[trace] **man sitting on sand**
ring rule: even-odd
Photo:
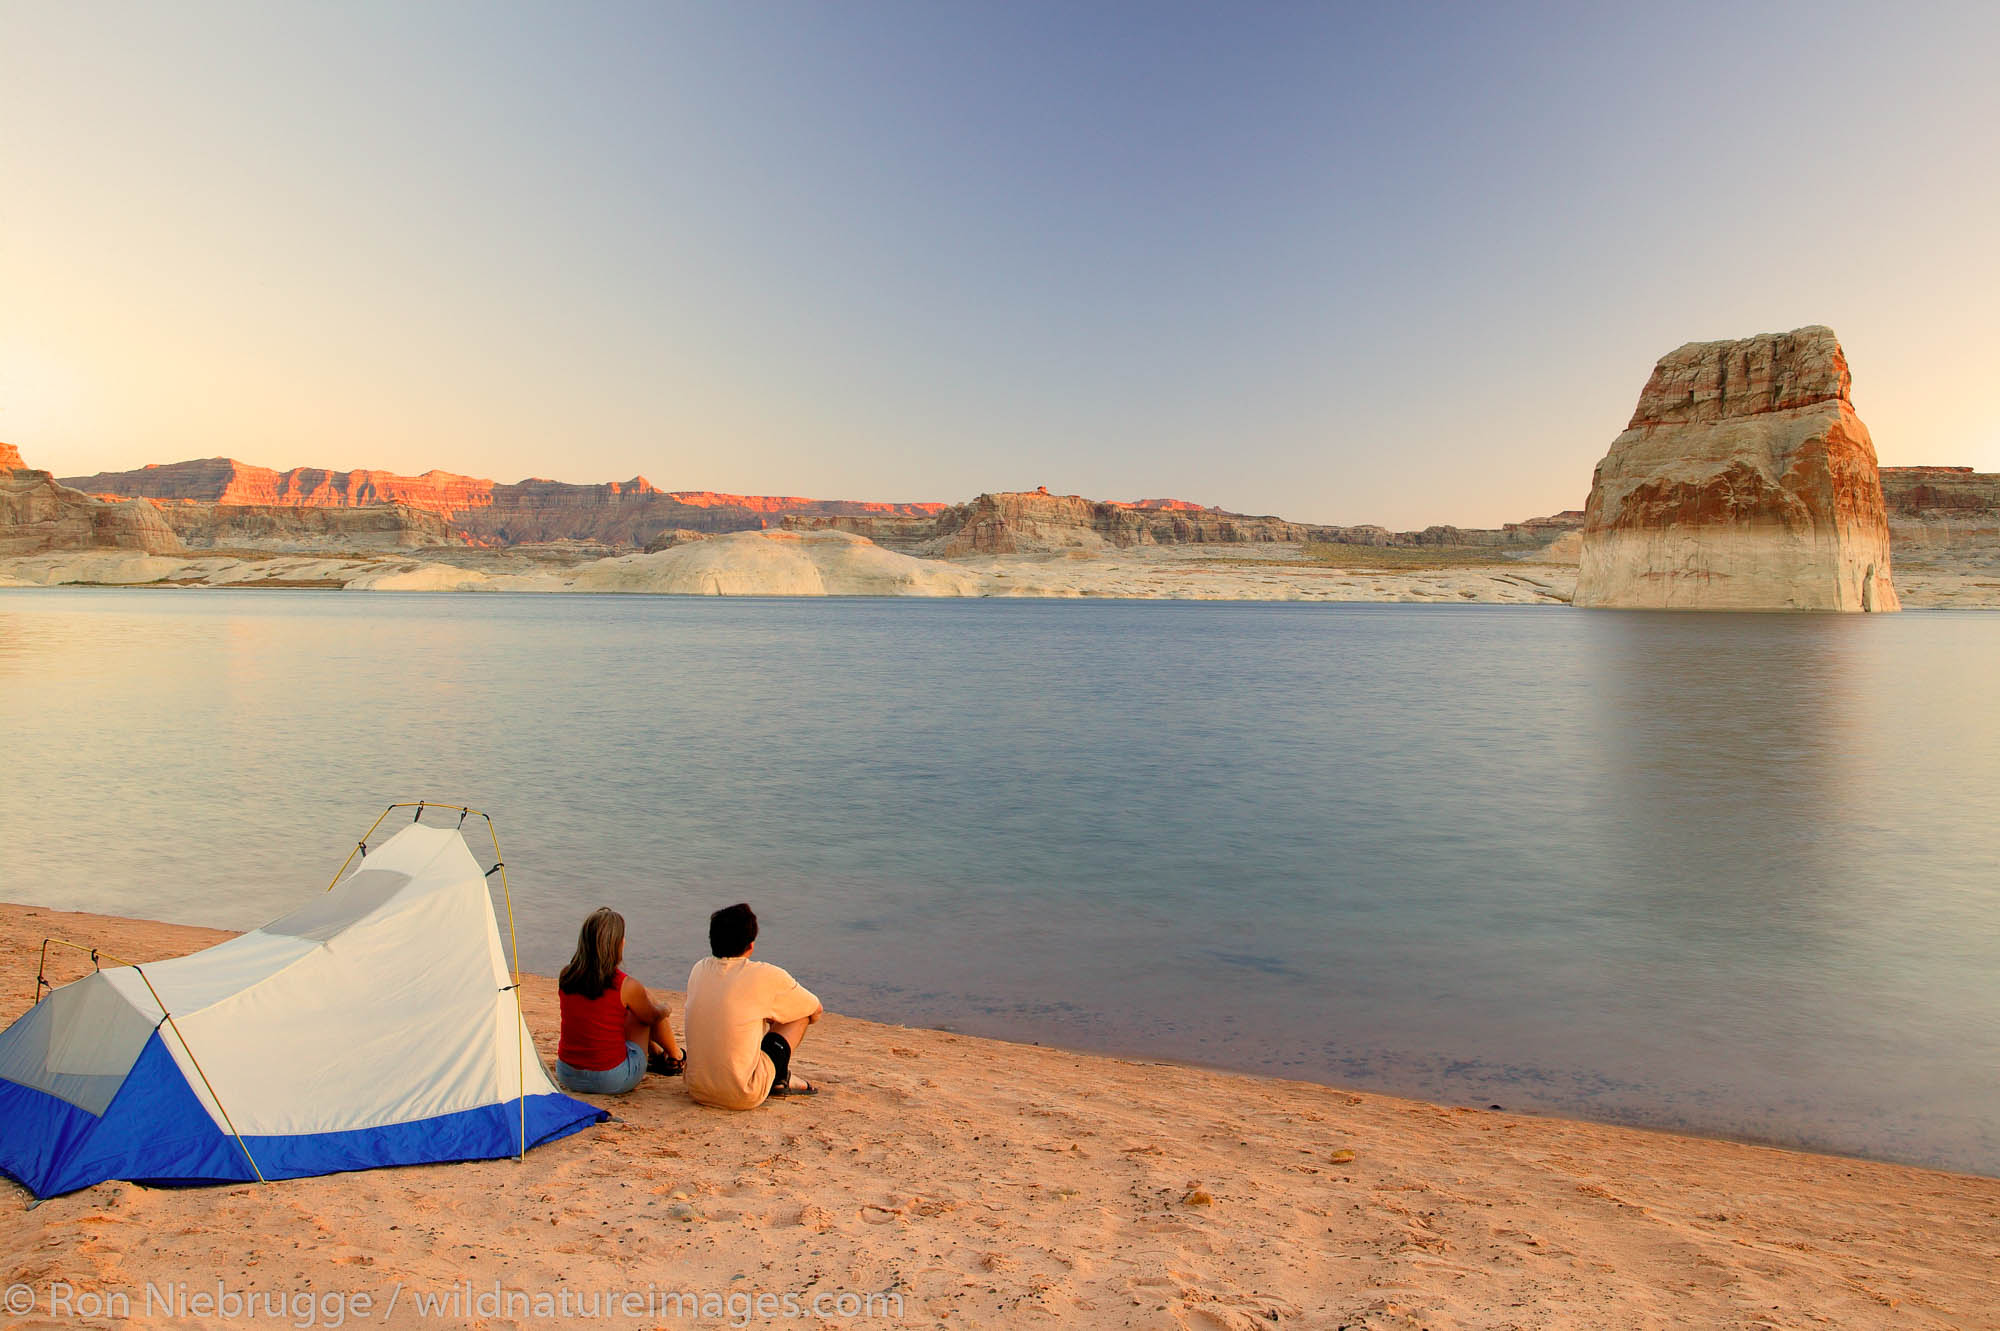
[[[696,963],[689,977],[684,1015],[685,1085],[696,1102],[723,1108],[752,1110],[771,1095],[812,1095],[817,1088],[791,1073],[790,1063],[808,1027],[824,1014],[820,1001],[781,967],[751,959],[758,931],[757,917],[747,904],[738,904],[713,912],[709,925],[712,956]]]

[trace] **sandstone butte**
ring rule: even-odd
[[[1890,536],[1875,452],[1869,433],[1851,407],[1849,365],[1831,328],[1810,326],[1787,333],[1681,346],[1657,362],[1629,425],[1597,466],[1585,514],[1576,605],[1590,607],[1677,609],[1889,611],[1901,608],[1891,580]]]
[[[16,446],[0,443],[0,555],[28,555],[57,550],[118,549],[154,554],[179,553],[183,545],[151,504],[109,502],[61,485],[50,473],[27,467]]]

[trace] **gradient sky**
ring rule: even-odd
[[[2000,363],[2000,5],[1252,5],[1140,3],[482,4],[120,4],[0,0],[0,436],[61,475],[223,453],[259,463],[605,480],[643,473],[660,486],[877,499],[948,499],[1039,484],[1105,498],[1170,495],[1312,521],[1489,525],[1582,504],[1592,466],[1627,419],[1653,359],[1678,344],[1828,322],[1841,334],[1882,462],[2000,465],[1994,367]]]

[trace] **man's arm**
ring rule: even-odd
[[[803,1019],[810,1023],[817,1022],[824,1012],[823,1006],[818,998],[781,968],[772,967],[781,978],[780,989],[771,1000],[773,1010],[769,1019],[775,1024],[783,1025]]]

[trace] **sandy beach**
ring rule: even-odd
[[[311,1295],[345,1309],[348,1324],[508,1326],[548,1322],[527,1299],[569,1291],[577,1320],[627,1326],[885,1319],[936,1326],[1491,1328],[2000,1326],[2000,1180],[1585,1123],[1458,1108],[1153,1062],[1084,1055],[828,1015],[803,1048],[798,1065],[825,1093],[737,1114],[694,1106],[675,1079],[648,1078],[633,1095],[604,1101],[614,1120],[509,1161],[386,1170],[269,1184],[164,1191],[113,1182],[29,1208],[27,1192],[5,1183],[0,1238],[8,1284],[30,1288],[36,1307],[7,1325],[171,1323],[160,1299],[217,1290]],[[0,904],[0,1018],[10,1022],[28,1006],[41,938],[67,935],[139,961],[195,950],[228,936],[214,930]],[[531,975],[523,984],[527,1020],[550,1060],[556,1032],[554,983]],[[590,1316],[601,1291],[637,1292],[636,1315]],[[92,1298],[123,1293],[131,1316],[82,1317]],[[708,1297],[708,1316],[678,1316],[661,1291]]]

